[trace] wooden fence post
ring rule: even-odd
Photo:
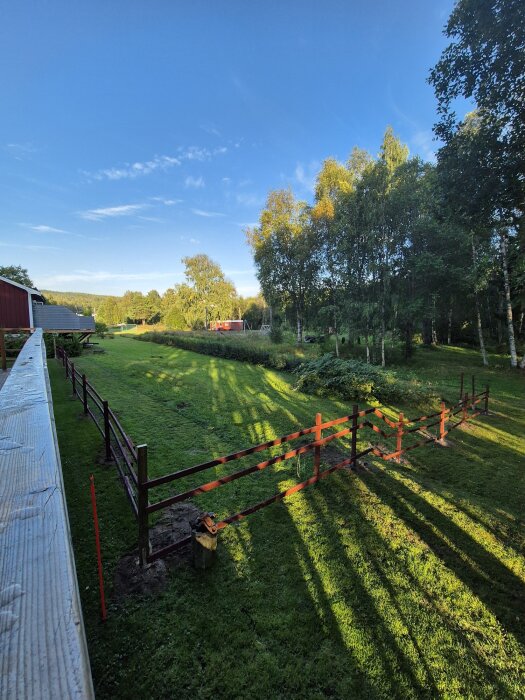
[[[443,446],[444,443],[445,437],[445,430],[446,412],[446,408],[445,403],[443,400],[441,403],[440,427],[440,442]]]
[[[75,368],[74,363],[71,363],[71,372],[72,388],[72,392],[73,396],[76,396],[76,383]]]
[[[462,401],[464,394],[463,396],[464,384],[464,374],[465,373],[461,372],[460,377],[460,392],[459,397],[460,401]]]
[[[0,343],[1,363],[3,372],[7,371],[7,363],[5,343],[5,332],[2,330],[0,330]]]
[[[147,445],[139,445],[137,448],[137,467],[138,489],[138,539],[139,561],[141,567],[146,566],[148,559],[150,546],[149,543],[149,517],[147,512],[148,502],[148,489],[144,486],[148,479],[147,456]]]
[[[106,461],[109,462],[112,460],[111,449],[111,436],[110,432],[109,411],[108,401],[103,401],[104,427],[105,454]]]
[[[489,386],[487,383],[485,390],[485,395],[484,410],[484,414],[487,415],[488,415],[489,392]]]
[[[351,465],[356,469],[357,441],[358,419],[359,408],[357,404],[354,404],[352,410],[352,424],[351,447]]]
[[[65,363],[65,374],[66,380],[67,380],[69,376],[69,372],[68,357],[66,353],[64,351]]]
[[[462,421],[460,422],[466,422],[468,419],[468,402],[469,400],[468,393],[465,393],[462,406]]]
[[[396,446],[396,452],[401,452],[402,448],[403,424],[404,426],[404,414],[400,413],[399,415],[397,431]],[[396,459],[399,461],[401,455],[398,455]]]
[[[56,338],[56,334],[53,334],[53,346],[54,358],[57,359],[58,359],[57,353]]]
[[[82,376],[82,396],[84,415],[88,415],[88,404],[87,385],[87,381],[86,376],[84,373]]]
[[[320,469],[321,448],[322,447],[318,446],[314,448],[314,476],[318,476]],[[315,440],[318,441],[322,439],[322,431],[320,427],[319,427],[322,423],[322,417],[321,413],[316,413],[315,423],[316,427],[315,434]]]
[[[472,375],[472,409],[474,412],[475,408],[476,393],[475,388],[475,375]]]

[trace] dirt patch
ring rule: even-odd
[[[184,401],[183,401],[176,403],[176,408],[179,409],[184,409],[189,407],[190,405],[190,404]]]
[[[175,568],[191,565],[193,557],[191,542],[178,549],[169,556],[141,568],[138,559],[138,554],[136,550],[122,557],[117,565],[114,578],[114,588],[113,597],[117,600],[132,595],[154,595],[164,591],[169,581],[170,571]],[[181,503],[169,507],[164,514],[150,530],[150,540],[154,551],[184,538],[191,534],[192,528],[199,520],[204,513],[191,503]]]

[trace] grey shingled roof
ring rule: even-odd
[[[95,322],[93,316],[79,316],[65,306],[57,305],[45,305],[33,303],[33,324],[35,328],[41,328],[44,330],[63,330],[80,331],[95,330]]]

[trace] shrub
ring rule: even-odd
[[[59,336],[56,341],[56,346],[61,348],[71,357],[76,357],[81,355],[82,351],[82,345],[77,337],[73,336],[71,337],[67,337]]]
[[[296,357],[276,352],[270,348],[264,348],[238,342],[234,340],[228,341],[227,339],[202,336],[197,336],[182,332],[149,332],[134,337],[135,340],[154,342],[208,355],[238,360],[279,370],[293,370],[302,362]]]
[[[284,338],[282,328],[278,325],[273,324],[271,328],[270,333],[270,339],[272,343],[277,344],[282,344]]]
[[[295,388],[306,392],[340,397],[345,400],[366,400],[375,399],[381,402],[408,401],[412,402],[430,398],[432,394],[415,382],[401,379],[392,371],[388,370],[356,360],[335,358],[332,354],[325,354],[321,358],[303,363],[295,371],[297,378]]]
[[[95,326],[95,332],[99,337],[104,338],[106,333],[108,332],[108,327],[106,323],[96,321]]]

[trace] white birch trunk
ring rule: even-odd
[[[510,289],[510,284],[508,268],[508,236],[506,232],[502,232],[500,236],[502,263],[503,272],[506,310],[509,344],[509,350],[511,358],[511,367],[515,368],[518,364],[514,332],[512,307]]]

